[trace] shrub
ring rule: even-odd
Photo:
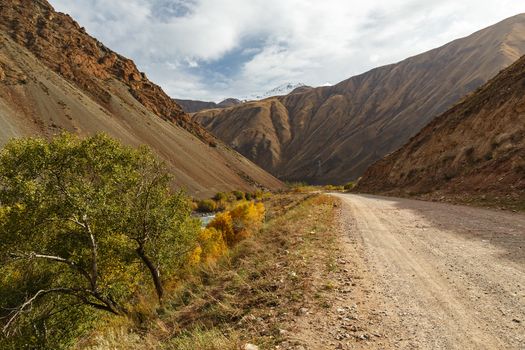
[[[198,207],[198,202],[197,202],[193,200],[192,199],[189,203],[190,207],[191,207],[192,211],[197,211],[199,206]]]
[[[235,240],[235,235],[233,227],[233,221],[230,212],[218,213],[215,218],[207,225],[207,228],[214,229],[222,233],[223,238],[226,243],[231,246]]]
[[[354,182],[348,182],[348,183],[344,185],[344,190],[347,191],[348,191],[354,188],[355,184]]]
[[[225,254],[227,250],[227,246],[223,237],[222,232],[212,227],[208,227],[202,230],[198,238],[199,245],[201,249],[200,252],[200,261],[204,263],[210,263],[214,262],[221,256]]]
[[[212,228],[222,233],[222,237],[228,246],[231,247],[242,240],[247,238],[260,229],[264,218],[265,209],[263,203],[245,202],[238,205],[230,211],[218,214],[213,221],[208,224],[207,228],[211,229]]]
[[[245,199],[249,201],[253,199],[253,197],[251,193],[247,192],[245,194]]]
[[[202,200],[198,202],[197,210],[200,212],[204,213],[215,212],[217,209],[217,205],[215,201],[208,199],[206,200]]]
[[[233,191],[232,193],[236,200],[243,200],[245,199],[245,195],[244,192],[240,191]]]
[[[223,211],[227,209],[228,202],[223,200],[219,201],[217,201],[215,202],[216,206],[216,211]]]
[[[226,201],[228,200],[228,196],[227,194],[222,192],[219,192],[212,198],[216,201]]]
[[[265,209],[262,203],[245,202],[237,206],[229,212],[233,222],[233,227],[235,234],[232,241],[227,241],[231,246],[250,236],[256,231],[260,229],[264,216]]]

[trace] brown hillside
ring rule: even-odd
[[[357,186],[357,191],[397,194],[426,194],[430,196],[458,197],[467,200],[495,200],[500,203],[525,203],[525,56],[453,108],[434,120],[400,149],[376,163],[367,170]]]
[[[205,110],[211,109],[222,108],[226,108],[234,106],[243,103],[239,100],[234,98],[229,98],[224,100],[219,103],[202,101],[196,100],[174,99],[175,102],[182,107],[183,110],[188,113],[193,113]]]
[[[193,118],[224,141],[278,177],[289,180],[304,180],[316,183],[343,183],[357,178],[374,162],[400,147],[435,117],[449,108],[462,97],[480,86],[525,53],[525,13],[508,19],[485,29],[441,47],[392,65],[381,67],[351,78],[334,86],[317,88],[246,104],[223,110],[213,110],[196,113]]]
[[[217,191],[237,188],[249,190],[259,186],[270,188],[281,187],[280,182],[235,152],[229,149],[193,121],[162,89],[148,80],[144,74],[139,72],[133,62],[113,52],[90,36],[67,15],[55,12],[47,2],[42,0],[10,0],[0,2],[0,143],[5,143],[9,138],[35,134],[49,136],[65,130],[85,135],[103,131],[131,145],[148,144],[170,165],[178,183],[197,196],[208,196]]]

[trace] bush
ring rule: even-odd
[[[260,229],[264,216],[264,205],[261,203],[254,204],[253,202],[247,202],[239,205],[230,211],[230,213],[233,223],[233,227],[235,234],[232,240],[227,242],[231,245],[233,245],[247,238]]]
[[[198,207],[198,202],[197,202],[193,200],[192,199],[189,203],[190,207],[191,207],[192,211],[197,211],[199,206]]]
[[[227,250],[227,246],[224,240],[224,238],[221,232],[215,228],[211,227],[208,227],[202,230],[198,238],[199,245],[200,249],[200,261],[207,264],[215,262],[218,258],[225,254]]]
[[[228,200],[228,196],[227,194],[222,192],[219,192],[212,198],[216,201],[226,201]]]
[[[207,228],[214,229],[222,233],[223,238],[226,243],[231,246],[235,240],[235,233],[233,227],[233,221],[230,212],[218,213],[215,218],[207,225]]]
[[[236,200],[243,200],[245,199],[245,195],[244,192],[240,191],[233,191],[232,193]]]
[[[197,209],[199,212],[206,213],[215,212],[217,209],[217,203],[214,201],[210,199],[206,199],[208,200],[202,200],[198,202]]]
[[[354,182],[348,182],[348,183],[344,185],[344,190],[347,191],[348,191],[354,188],[355,184]]]
[[[247,192],[245,194],[245,199],[249,201],[253,199],[253,197],[251,193]]]
[[[238,205],[230,211],[218,214],[213,221],[208,224],[207,228],[212,228],[222,233],[222,237],[228,246],[231,247],[244,239],[248,238],[261,228],[264,217],[265,209],[263,203],[245,202]]]
[[[215,202],[216,206],[216,211],[221,212],[219,211],[223,211],[227,209],[228,202],[223,200]]]

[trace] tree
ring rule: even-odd
[[[0,154],[0,272],[3,277],[0,284],[0,312],[4,332],[11,333],[16,323],[23,324],[25,319],[40,318],[73,308],[88,307],[119,315],[128,314],[131,297],[145,285],[152,285],[160,300],[163,295],[161,271],[172,272],[182,264],[185,254],[194,249],[200,224],[191,218],[189,201],[182,192],[171,192],[171,179],[165,167],[146,148],[134,149],[101,134],[83,140],[66,133],[49,142],[39,138],[14,140],[7,144]]]

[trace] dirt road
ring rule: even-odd
[[[525,215],[438,203],[360,195],[342,195],[336,195],[342,200],[341,217],[341,226],[350,238],[351,243],[362,260],[362,278],[370,281],[371,290],[368,298],[373,298],[374,314],[384,315],[376,325],[388,341],[379,347],[417,349],[525,349]],[[366,348],[378,347],[371,343],[362,345]]]

